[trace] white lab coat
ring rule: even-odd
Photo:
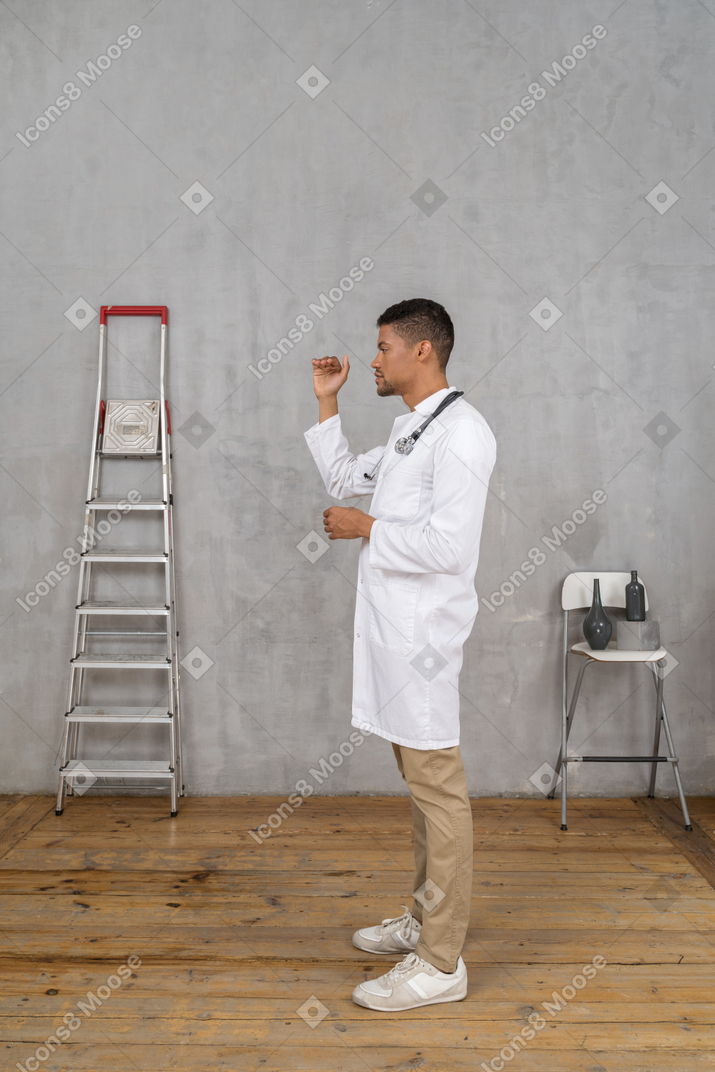
[[[483,416],[463,399],[458,399],[429,425],[409,455],[398,455],[393,448],[396,440],[418,427],[453,388],[440,390],[395,420],[388,443],[356,457],[350,453],[338,414],[304,433],[329,495],[341,499],[375,493],[367,512],[377,519],[360,550],[354,632],[352,725],[416,750],[446,748],[459,744],[459,703],[458,682],[464,642],[472,629],[479,606],[474,584],[488,483],[496,458],[496,441]],[[375,478],[367,478],[379,464]]]

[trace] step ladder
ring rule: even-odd
[[[173,538],[170,421],[165,394],[168,309],[163,306],[102,306],[100,316],[99,371],[82,549],[79,561],[78,593],[60,764],[56,815],[62,814],[65,795],[83,794],[88,788],[158,788],[169,782],[172,817],[177,815],[179,795],[184,795],[181,751],[179,669]],[[161,317],[158,399],[106,400],[108,317]],[[169,728],[168,756],[157,760],[79,759],[80,727],[84,724],[120,725],[128,727],[162,724]],[[96,670],[130,671],[133,694],[150,684],[146,671],[164,671],[166,695],[159,705],[100,706],[82,701]],[[162,598],[102,600],[95,596],[95,567],[126,563],[144,570],[163,567]],[[114,459],[130,460],[140,466],[142,483],[147,475],[146,462],[161,463],[161,498],[145,499],[133,487],[126,497],[101,494],[103,466]],[[116,523],[136,511],[160,515],[163,520],[163,546],[159,548],[107,548],[102,541]],[[98,637],[143,638],[132,645],[142,647],[148,637],[165,639],[159,652],[141,651],[110,653],[92,650]],[[122,628],[101,629],[100,625],[118,623]],[[156,647],[159,640],[147,642]]]

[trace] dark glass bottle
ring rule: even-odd
[[[612,634],[612,623],[606,614],[601,602],[600,583],[598,579],[594,579],[593,586],[593,597],[592,604],[584,620],[583,627],[584,637],[592,650],[604,650],[607,646]]]
[[[626,610],[626,617],[628,621],[645,621],[646,619],[644,586],[637,580],[637,571],[631,571],[631,581],[625,586]]]

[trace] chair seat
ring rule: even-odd
[[[615,642],[611,642],[605,650],[592,650],[586,641],[573,645],[570,649],[572,653],[586,656],[594,660],[604,662],[656,662],[667,657],[668,653],[666,649],[662,647],[652,651],[620,650],[616,647]]]

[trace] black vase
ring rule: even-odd
[[[631,571],[631,582],[625,586],[626,610],[626,619],[629,621],[645,621],[646,619],[644,586],[638,580],[637,575],[637,571]]]
[[[584,636],[591,650],[605,650],[612,635],[612,625],[602,606],[600,592],[600,581],[596,578],[593,583],[593,599],[591,607],[584,620],[583,627]]]

